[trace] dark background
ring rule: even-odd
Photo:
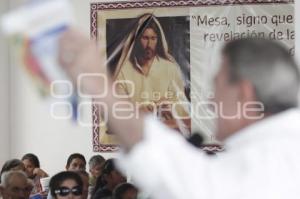
[[[178,17],[157,17],[164,31],[168,45],[169,49],[169,53],[173,56],[179,65],[182,72],[186,81],[185,83],[188,90],[190,86],[189,84],[190,76],[190,46],[189,17],[180,16]],[[107,57],[109,58],[124,38],[134,29],[137,22],[138,18],[127,18],[123,19],[110,19],[106,21],[106,27]],[[116,66],[121,53],[121,51],[115,55],[108,64],[111,73],[113,72]]]

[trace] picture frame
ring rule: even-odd
[[[114,33],[116,32],[120,35],[128,35],[130,31],[126,32],[125,29],[130,26],[134,27],[138,20],[134,20],[146,13],[153,13],[163,27],[165,35],[171,35],[174,40],[170,39],[166,41],[170,46],[172,56],[178,64],[181,72],[184,77],[184,83],[189,86],[193,85],[193,78],[189,77],[190,72],[191,59],[194,47],[190,47],[190,32],[195,31],[190,23],[197,23],[196,15],[190,13],[192,8],[193,12],[197,12],[197,9],[208,9],[229,7],[246,6],[263,6],[267,9],[269,6],[272,13],[278,5],[293,5],[294,0],[247,0],[243,1],[233,0],[168,0],[170,1],[155,0],[147,1],[136,0],[132,1],[106,2],[90,3],[90,36],[98,41],[101,41],[100,45],[109,46],[113,49],[119,48],[118,43],[125,39],[123,38],[115,39]],[[101,122],[99,106],[95,103],[92,107],[93,135],[93,152],[114,152],[119,150],[117,143],[101,143]],[[219,152],[224,150],[222,146],[211,137],[210,141],[201,148],[209,152]],[[212,131],[214,125],[209,120],[206,124],[200,123],[199,126],[205,127],[203,131]],[[246,21],[244,25],[246,29],[247,27],[260,29],[260,24],[249,25]],[[208,85],[208,91],[205,98],[213,98],[214,95]],[[212,21],[213,26],[218,23],[221,27],[222,17],[218,22],[216,16]],[[106,58],[115,52],[107,47]],[[123,55],[118,55],[117,61],[112,59],[112,65],[118,65],[118,60]],[[192,95],[193,91],[184,91],[187,98]],[[215,39],[214,35],[210,34],[208,43]],[[208,115],[209,111],[203,109],[204,115]],[[190,133],[198,131],[190,127]],[[179,38],[185,38],[182,42],[178,44]],[[204,17],[200,19],[201,24],[204,19]],[[211,23],[208,21],[212,18],[208,18],[206,23]],[[289,47],[293,44],[287,42]],[[270,27],[273,25],[270,21]],[[125,32],[120,34],[121,30]],[[210,76],[212,72],[208,72]],[[121,29],[118,32],[117,28]],[[186,92],[190,93],[187,96]],[[226,16],[222,10],[223,15]],[[259,16],[260,11],[257,12]],[[185,24],[187,22],[190,24]],[[199,16],[198,17],[199,24]]]

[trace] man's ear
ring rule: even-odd
[[[252,102],[257,100],[255,88],[253,84],[254,83],[252,83],[248,80],[240,80],[239,84],[240,88],[240,95],[239,95],[241,103],[242,102],[248,102],[252,101]]]
[[[246,123],[249,124],[255,121],[264,117],[264,105],[259,101],[258,100],[255,87],[254,86],[250,81],[246,80],[242,80],[240,83],[240,103],[241,101],[243,108],[243,115],[246,119]]]

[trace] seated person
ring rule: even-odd
[[[40,178],[48,177],[48,174],[40,168],[40,163],[38,158],[36,155],[29,153],[27,154],[26,154],[22,157],[22,161],[25,167],[25,171],[29,179],[32,179],[33,181],[34,186],[31,194],[35,194],[41,192]]]
[[[71,171],[75,172],[80,171],[85,171],[86,169],[86,160],[84,156],[82,154],[78,153],[73,153],[68,157],[67,162],[65,167],[66,171]],[[49,191],[47,198],[48,199],[52,199],[52,196]]]
[[[137,199],[137,196],[138,192],[137,188],[132,185],[133,184],[127,183],[122,183],[115,188],[113,192],[113,196],[112,199]]]
[[[1,177],[4,172],[11,171],[24,171],[25,173],[25,167],[22,161],[18,159],[13,159],[6,161],[2,167],[0,174],[0,180],[1,178]],[[0,182],[1,184],[1,179]]]
[[[100,155],[95,155],[91,157],[89,161],[89,165],[90,177],[89,183],[91,187],[94,187],[96,183],[96,179],[101,175],[103,166],[105,162],[105,159]]]
[[[83,183],[82,194],[82,199],[87,199],[89,195],[89,174],[85,171],[82,170],[74,172],[77,173],[80,177]]]
[[[114,162],[114,159],[108,159],[103,166],[102,175],[98,177],[94,191],[92,195],[92,199],[106,198],[110,198],[112,197],[112,193],[116,186],[117,186],[122,183],[126,182],[126,179],[117,169]]]
[[[77,153],[73,153],[75,154],[72,154],[68,157],[66,166],[66,170],[69,171],[75,171],[84,170],[85,172],[86,168],[86,161],[85,157],[81,154]]]
[[[7,171],[3,173],[2,172],[0,188],[0,192],[1,194],[3,199],[29,199],[33,186],[32,182],[28,179],[26,174],[22,171]]]
[[[52,198],[57,199],[65,199],[66,197],[69,199],[81,199],[82,195],[83,183],[80,177],[77,173],[69,171],[63,171],[53,176],[50,181],[49,185],[50,191]]]

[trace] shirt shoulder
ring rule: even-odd
[[[107,198],[112,196],[112,192],[106,188],[102,188],[102,189],[97,190],[94,196],[93,195],[93,199],[103,198]]]

